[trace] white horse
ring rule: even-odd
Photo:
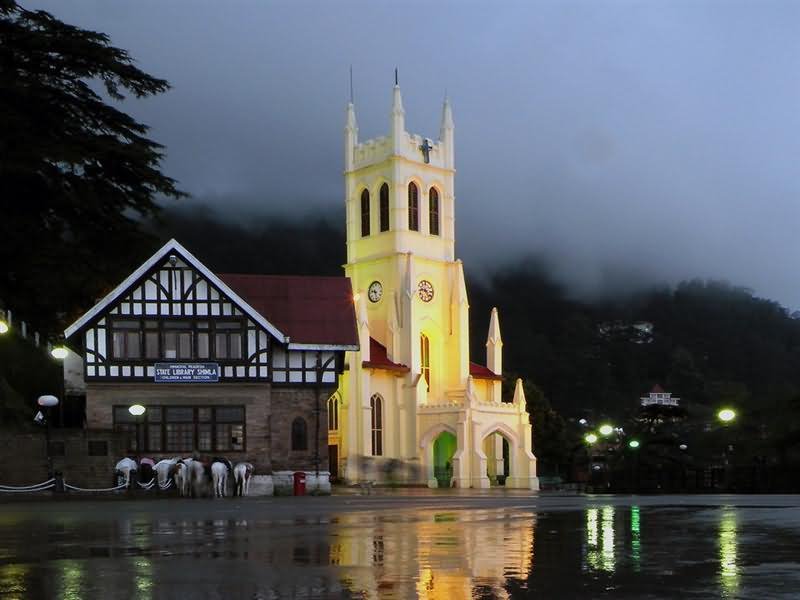
[[[249,486],[251,477],[254,471],[254,468],[252,464],[247,462],[236,463],[233,471],[234,477],[234,495],[245,496],[249,494]]]
[[[165,459],[161,460],[154,465],[153,470],[155,471],[159,488],[163,489],[166,486],[173,468],[176,464],[178,459],[172,458],[174,459]]]
[[[198,460],[192,459],[184,459],[184,461],[187,465],[187,481],[188,485],[187,494],[195,497],[201,494],[205,485],[205,469],[203,463]]]
[[[176,486],[181,496],[191,496],[193,488],[194,465],[199,463],[191,458],[177,459],[173,469],[173,475]]]
[[[136,461],[130,458],[124,458],[115,465],[115,473],[124,475],[126,487],[130,485],[131,474],[139,469]]]
[[[224,497],[227,485],[228,471],[228,465],[222,462],[214,462],[211,467],[212,478],[215,497]]]

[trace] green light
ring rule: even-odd
[[[735,411],[729,408],[726,408],[719,411],[717,415],[720,420],[726,423],[730,422],[735,419],[737,415]]]
[[[634,439],[635,440],[630,440],[628,444],[630,448],[636,449],[637,448],[640,446],[640,442],[639,441]]]
[[[610,436],[613,431],[613,427],[612,426],[608,424],[603,424],[599,429],[600,434],[604,436],[608,436],[609,434]]]
[[[593,433],[588,433],[584,438],[587,443],[592,444],[596,443],[598,439],[597,435]]]

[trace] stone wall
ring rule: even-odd
[[[270,429],[272,438],[272,462],[274,471],[297,470],[313,470],[315,451],[314,435],[315,429],[315,410],[317,406],[314,389],[300,388],[277,387],[272,389],[272,412]],[[327,399],[335,389],[326,387],[320,389],[319,406],[319,430],[318,443],[320,470],[328,471],[328,428]],[[307,449],[303,451],[292,451],[291,446],[291,435],[292,421],[298,417],[305,418],[307,427]]]
[[[109,384],[89,383],[87,389],[87,422],[89,427],[113,427],[112,410],[114,406],[129,406],[133,404],[167,406],[223,406],[227,404],[245,407],[245,452],[215,452],[214,456],[223,456],[234,464],[244,461],[251,462],[259,474],[271,473],[272,465],[270,461],[268,424],[270,411],[270,386],[266,384],[174,384]],[[144,454],[156,460],[175,457],[177,453],[190,456],[191,452],[180,453],[164,451],[160,453],[149,452]]]
[[[253,463],[257,474],[269,474],[276,470],[313,470],[315,450],[314,440],[316,403],[314,386],[273,386],[267,383],[215,384],[153,384],[89,383],[87,387],[86,418],[89,427],[111,428],[113,424],[113,406],[129,406],[133,404],[169,406],[223,406],[227,404],[244,406],[246,422],[245,443],[246,450],[242,452],[214,452],[227,458],[233,463],[247,461]],[[328,471],[328,432],[327,399],[334,390],[333,386],[322,386],[319,390],[319,454],[321,470]],[[291,422],[298,417],[305,419],[307,427],[307,449],[302,451],[292,451],[291,446]],[[167,451],[160,453],[145,453],[156,460],[176,455]]]
[[[111,486],[114,480],[114,467],[120,456],[124,455],[125,440],[119,435],[107,430],[51,429],[51,449],[58,455],[63,448],[63,456],[52,455],[53,470],[62,472],[67,482],[78,487],[93,488],[105,488]],[[47,480],[47,457],[45,449],[45,431],[43,427],[40,432],[24,432],[0,431],[0,485],[31,485]],[[95,450],[105,448],[107,455],[89,456],[89,442],[99,442]]]

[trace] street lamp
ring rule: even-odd
[[[67,357],[69,352],[67,348],[63,346],[56,346],[51,350],[51,354],[55,359],[59,360],[63,360]]]
[[[732,409],[728,408],[724,408],[717,413],[717,417],[724,423],[728,423],[734,420],[737,416],[736,412]]]
[[[128,408],[129,413],[134,417],[135,423],[136,448],[137,456],[137,464],[139,461],[139,457],[141,453],[140,434],[140,430],[141,418],[147,410],[143,405],[135,404]]]
[[[587,443],[592,444],[596,443],[598,441],[598,437],[596,434],[592,433],[588,433],[584,438],[584,439]]]
[[[635,449],[639,448],[640,444],[641,443],[637,440],[634,439],[629,441],[628,446],[633,449]]]
[[[5,320],[0,319],[0,334],[4,334],[8,332],[9,331],[9,327]]]
[[[614,429],[611,425],[607,424],[603,424],[599,429],[600,434],[604,436],[608,436],[612,434],[614,430]]]
[[[38,398],[37,403],[45,412],[46,436],[45,434],[48,478],[53,478],[52,458],[50,452],[50,410],[59,404],[59,400],[57,397],[50,395],[43,395]]]

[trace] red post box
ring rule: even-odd
[[[295,472],[293,475],[294,478],[293,495],[298,496],[305,495],[306,491],[306,473],[302,472]]]

